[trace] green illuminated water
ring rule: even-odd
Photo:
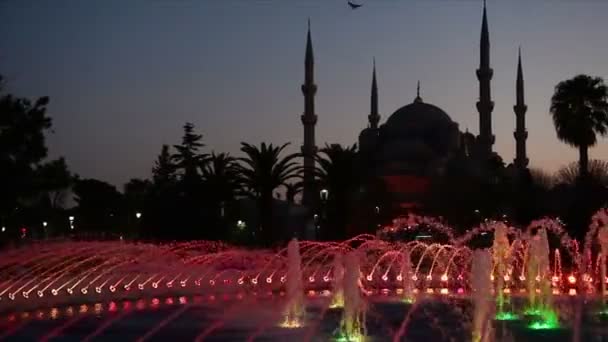
[[[517,314],[509,312],[500,312],[496,314],[495,319],[501,321],[507,321],[518,320],[519,318],[519,316]]]

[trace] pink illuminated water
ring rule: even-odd
[[[595,215],[582,251],[576,241],[570,238],[558,219],[536,220],[524,231],[500,222],[487,221],[461,235],[438,219],[413,216],[395,220],[391,226],[385,227],[376,235],[361,235],[343,242],[291,241],[285,248],[277,250],[249,250],[214,242],[196,241],[160,245],[119,241],[71,241],[39,242],[32,246],[0,252],[0,311],[18,318],[24,312],[43,310],[50,319],[52,308],[71,307],[73,311],[83,311],[74,303],[101,303],[106,313],[112,313],[128,305],[136,310],[139,305],[151,310],[161,305],[162,297],[188,307],[167,316],[161,323],[169,326],[202,302],[219,306],[225,303],[231,308],[198,331],[196,336],[206,337],[244,317],[251,321],[249,339],[273,332],[286,322],[291,334],[314,335],[321,329],[330,309],[342,310],[340,327],[348,335],[366,335],[366,318],[384,315],[369,308],[371,302],[413,303],[393,330],[395,336],[405,336],[416,315],[420,315],[426,302],[472,301],[476,309],[470,314],[471,332],[487,337],[487,323],[491,312],[510,312],[526,305],[513,305],[519,300],[531,305],[557,308],[571,298],[605,298],[607,281],[605,256],[608,252],[608,213],[602,211]],[[399,241],[390,237],[402,231],[415,232],[430,232],[433,238],[426,240]],[[479,237],[487,235],[492,238],[483,255],[471,246],[479,247]],[[104,323],[109,327],[129,317],[113,317]],[[272,300],[272,305],[246,305],[261,300]],[[568,309],[557,309],[562,317],[569,317]],[[91,332],[95,337],[107,329],[102,327]],[[156,329],[143,332],[143,337],[156,334]],[[307,308],[319,308],[313,315]]]

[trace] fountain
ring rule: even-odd
[[[287,262],[286,287],[287,307],[284,321],[281,325],[282,327],[295,328],[302,326],[304,314],[304,297],[303,299],[304,289],[302,279],[301,260],[300,249],[298,241],[294,238],[289,243],[287,249]]]
[[[529,316],[536,316],[530,325],[531,329],[550,329],[559,327],[559,323],[557,315],[552,306],[552,296],[550,276],[549,245],[546,229],[542,226],[537,229],[536,234],[529,236],[528,261],[527,270],[528,308],[526,312]],[[536,283],[540,283],[538,289]]]
[[[473,256],[471,269],[472,295],[474,308],[472,338],[472,342],[485,342],[490,340],[490,328],[489,319],[491,311],[491,281],[490,276],[492,268],[492,260],[490,251],[486,250],[475,250]]]
[[[334,257],[332,268],[333,270],[333,292],[334,292],[330,306],[330,308],[340,308],[344,306],[344,270],[342,254],[337,252]]]
[[[502,222],[495,227],[494,236],[494,240],[492,250],[492,254],[495,270],[494,275],[495,283],[496,281],[495,291],[497,303],[497,317],[502,318],[510,315],[505,311],[504,308],[505,301],[504,284],[505,277],[507,276],[506,268],[509,261],[510,243],[507,234],[507,227]]]
[[[64,315],[78,327],[79,315],[92,314],[99,308],[108,314],[108,322],[100,326],[101,331],[119,317],[132,315],[145,321],[149,311],[197,303],[192,310],[206,310],[205,314],[228,312],[196,324],[204,325],[202,336],[221,335],[227,340],[242,339],[251,330],[250,337],[271,340],[279,334],[278,340],[327,340],[333,336],[346,342],[385,335],[393,330],[396,339],[423,340],[438,330],[452,338],[463,336],[462,340],[487,341],[493,337],[500,338],[513,334],[520,340],[549,337],[562,338],[573,335],[585,342],[592,335],[608,337],[601,329],[607,315],[597,315],[598,306],[606,307],[606,257],[608,253],[608,214],[595,220],[586,237],[584,252],[580,253],[576,241],[569,238],[559,219],[545,219],[533,222],[525,233],[499,222],[489,221],[460,235],[438,220],[410,217],[382,230],[387,240],[366,234],[341,242],[291,241],[280,250],[247,249],[210,241],[193,241],[165,244],[131,243],[127,241],[44,241],[22,248],[0,251],[0,340],[10,324],[16,329],[27,319],[45,319]],[[409,232],[427,226],[440,237],[419,239]],[[466,310],[472,301],[474,308],[472,321],[463,320],[462,310],[453,316],[451,309]],[[27,335],[26,329],[14,335],[25,340],[37,340],[43,333]],[[473,250],[472,246],[485,243],[489,250]],[[478,237],[494,232],[493,242]],[[168,318],[191,314],[188,308]],[[285,328],[306,327],[301,329],[279,329],[275,325],[279,320]]]
[[[340,335],[338,339],[351,342],[361,341],[365,335],[365,304],[361,292],[359,256],[355,250],[346,254],[344,278],[344,306],[340,329]]]
[[[608,226],[604,225],[599,228],[597,235],[597,240],[600,246],[600,256],[598,256],[598,260],[600,263],[600,275],[601,291],[602,303],[605,308],[606,304],[606,259],[608,255]]]
[[[413,279],[412,279],[414,275],[412,269],[411,259],[409,251],[405,251],[402,253],[403,261],[402,267],[400,275],[402,281],[403,295],[403,300],[408,303],[412,303],[415,299],[414,294],[415,285]]]

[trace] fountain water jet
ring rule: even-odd
[[[490,337],[489,330],[490,328],[489,319],[491,311],[491,287],[492,287],[490,275],[492,270],[491,257],[490,251],[486,250],[476,250],[473,254],[472,265],[471,270],[474,312],[473,319],[472,342],[480,342],[489,341]]]
[[[510,246],[507,234],[508,233],[506,225],[500,223],[496,225],[494,233],[494,239],[492,251],[493,260],[494,262],[495,274],[494,278],[496,282],[495,291],[497,302],[497,315],[501,316],[505,315],[504,309],[505,295],[503,290],[504,286],[504,278],[506,274],[506,266],[508,262]]]
[[[361,290],[359,258],[357,252],[354,251],[347,254],[345,259],[344,286],[344,306],[341,324],[340,335],[340,339],[353,342],[362,340],[365,335],[365,303],[362,297]]]
[[[407,302],[414,302],[414,290],[415,286],[414,282],[412,278],[414,274],[412,271],[412,265],[409,251],[402,252],[403,258],[403,264],[400,276],[402,277],[403,296],[403,300]]]
[[[282,327],[293,328],[302,326],[304,313],[304,288],[302,279],[301,260],[300,249],[298,241],[294,238],[289,242],[287,250],[287,262],[286,287],[287,307],[284,321],[281,325]]]
[[[333,289],[334,293],[330,307],[335,308],[344,307],[344,273],[343,258],[341,253],[337,253],[334,257],[333,264]]]
[[[559,324],[556,312],[552,309],[552,296],[550,278],[549,244],[546,229],[543,227],[539,227],[537,233],[529,238],[529,243],[527,272],[529,307],[527,311],[528,314],[539,316],[541,320],[532,322],[529,328],[536,329],[544,329],[557,328]],[[536,282],[538,282],[540,287],[539,296],[537,296],[537,291]]]
[[[604,307],[606,304],[606,258],[608,255],[608,226],[604,225],[604,226],[600,227],[597,235],[597,239],[600,246],[600,251],[601,255],[600,260],[600,269],[601,277],[600,275],[601,291],[601,296]]]

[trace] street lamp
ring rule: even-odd
[[[46,221],[43,221],[42,223],[43,227],[45,227],[46,228],[48,224]]]
[[[4,232],[2,233],[6,232],[6,228],[4,225],[1,229],[1,232]]]
[[[140,212],[137,212],[135,215],[137,219],[140,219],[142,215]]]
[[[74,223],[75,217],[73,216],[69,216],[69,221],[70,229],[73,230],[74,230]]]

